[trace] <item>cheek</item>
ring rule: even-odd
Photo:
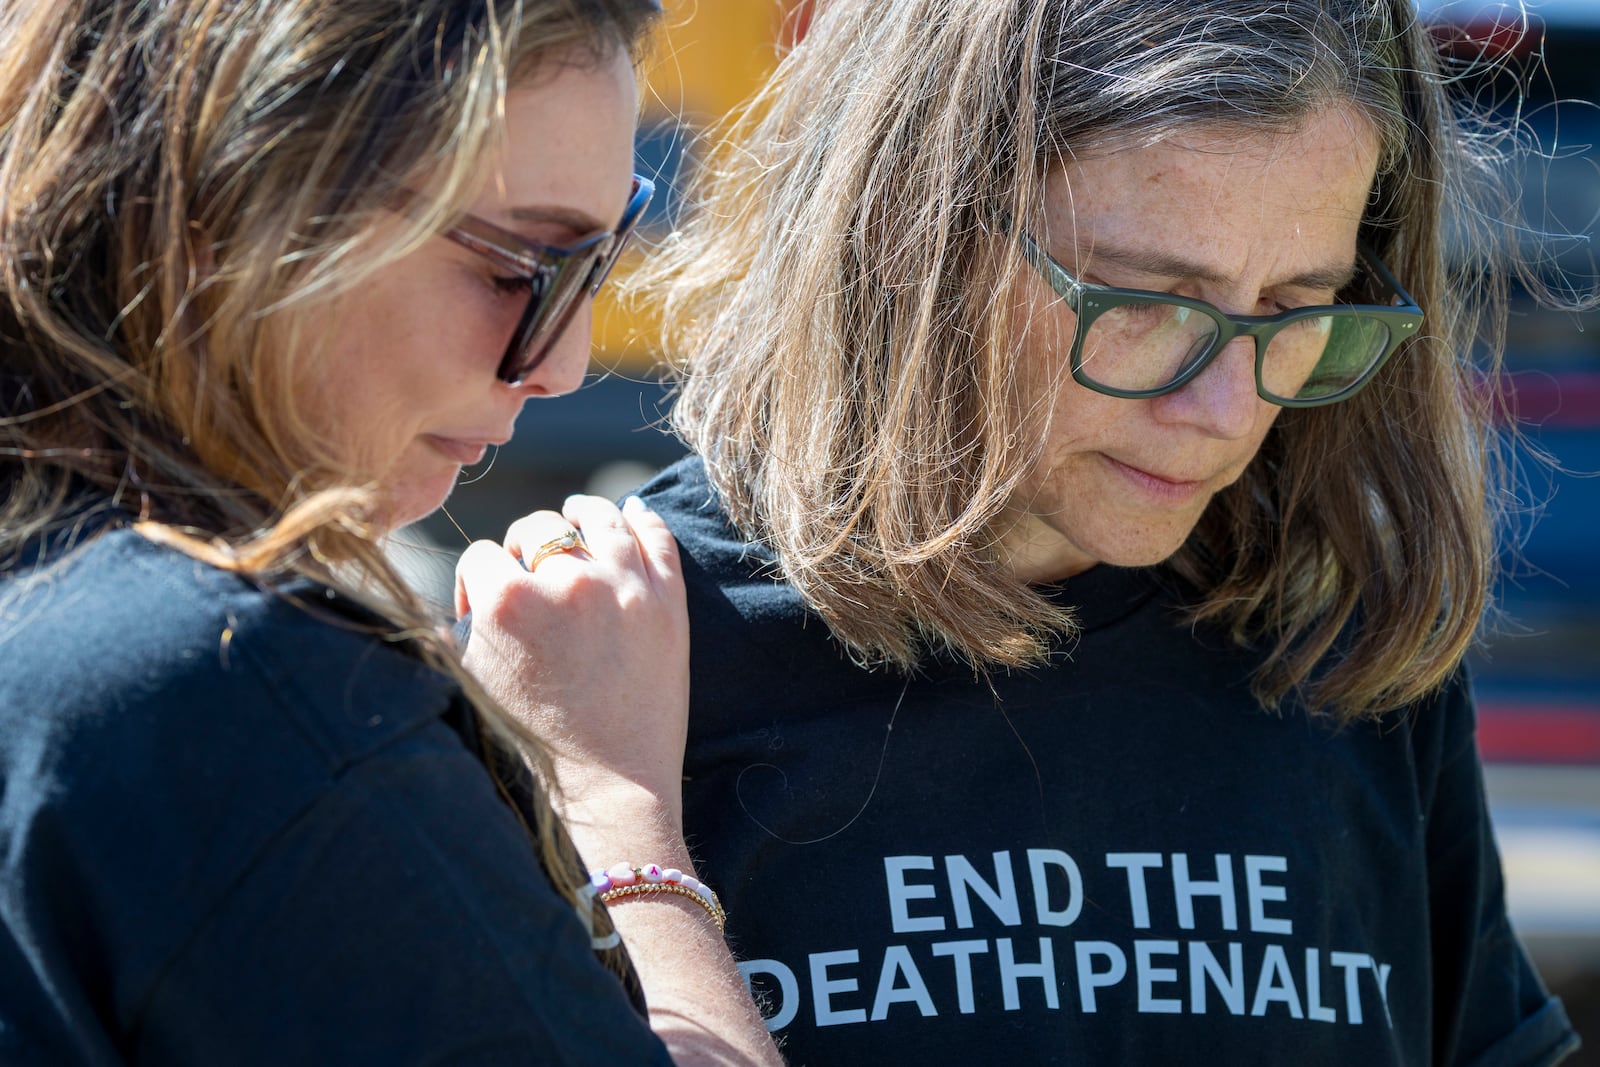
[[[1241,471],[1255,456],[1278,418],[1285,409],[1281,407],[1263,400],[1258,411],[1256,425],[1250,438],[1247,453],[1240,464]]]
[[[1075,454],[1097,450],[1118,438],[1130,428],[1130,422],[1137,414],[1134,402],[1104,395],[1079,384],[1071,375],[1064,357],[1051,387],[1050,427],[1046,437],[1045,460],[1052,464],[1060,464]]]
[[[432,407],[448,404],[457,391],[486,383],[497,368],[523,305],[521,297],[504,295],[479,280],[450,279],[457,284],[420,289],[403,299],[392,300],[361,319],[358,336],[344,323],[347,356],[343,359],[345,376],[359,375],[364,384],[360,388],[391,408],[391,414],[403,419],[409,407],[422,414]]]
[[[1019,287],[1010,312],[1009,323],[1013,346],[1019,355],[1019,382],[1035,391],[1047,387],[1049,382],[1068,370],[1070,351],[1077,319],[1069,307],[1024,263]]]
[[[351,314],[343,315],[335,325],[347,349],[361,353],[350,360],[377,373],[408,374],[426,383],[441,377],[497,365],[528,298],[525,291],[505,292],[495,285],[490,270],[477,262],[452,260],[433,248],[398,263],[352,302]]]
[[[1023,408],[1018,414],[1021,421],[1043,445],[1043,453],[1052,454],[1069,447],[1079,436],[1086,417],[1093,418],[1100,396],[1078,385],[1070,373],[1070,355],[1076,318],[1064,302],[1030,279],[1012,310],[1011,325],[1014,349],[1018,355],[1015,367],[1017,395]]]
[[[306,318],[292,344],[295,352],[292,387],[298,418],[335,452],[334,458],[347,463],[352,458],[350,444],[361,437],[367,398],[380,389],[372,380],[372,368],[379,364],[369,350],[375,339],[363,308],[342,305],[330,308],[320,308]]]
[[[463,277],[449,292],[435,293],[428,309],[428,345],[435,360],[448,362],[463,372],[492,373],[498,367],[527,307],[528,294],[526,290],[501,291],[488,276]]]
[[[295,392],[305,421],[333,450],[335,459],[367,475],[377,474],[391,465],[411,433],[418,411],[430,393],[443,394],[436,374],[425,371],[437,347],[427,321],[400,302],[375,304],[363,302],[320,316],[321,331],[314,322],[308,328],[309,354],[302,362]]]

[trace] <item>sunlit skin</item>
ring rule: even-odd
[[[519,412],[527,399],[565,394],[581,385],[590,352],[590,309],[582,308],[540,367],[515,387],[497,379],[495,372],[527,298],[527,288],[496,283],[499,270],[492,262],[442,237],[436,237],[322,314],[332,338],[325,359],[300,396],[309,418],[344,450],[344,457],[379,484],[388,503],[387,524],[397,526],[436,511],[452,490],[462,467],[482,460],[487,450],[510,439]],[[633,134],[637,109],[636,81],[626,55],[601,62],[550,63],[539,80],[507,93],[504,140],[485,166],[485,181],[469,212],[512,233],[560,245],[617,224],[631,193]]]
[[[1296,307],[1329,303],[1354,270],[1359,225],[1375,176],[1379,143],[1370,122],[1351,108],[1331,107],[1313,113],[1294,133],[1262,134],[1222,128],[1176,134],[1157,144],[1069,161],[1046,176],[1046,229],[1036,237],[1049,252],[1085,282],[1165,292],[1202,300],[1234,314],[1266,315]],[[1225,348],[1205,371],[1177,392],[1141,401],[1105,396],[1077,384],[1066,368],[1075,316],[1035,272],[1025,271],[1026,297],[1018,311],[1024,373],[1031,389],[1052,395],[1052,427],[1037,469],[1012,503],[1004,547],[1008,564],[1027,581],[1063,579],[1100,563],[1133,566],[1157,564],[1181,547],[1214,495],[1242,475],[1282,409],[1259,398],[1255,390],[1253,341],[1240,337]]]

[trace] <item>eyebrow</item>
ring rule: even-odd
[[[554,223],[564,225],[581,234],[587,234],[611,228],[587,213],[578,209],[554,206],[519,206],[511,209],[508,214],[512,221],[526,223]]]
[[[1225,286],[1233,280],[1204,264],[1175,255],[1158,251],[1124,248],[1098,241],[1085,261],[1106,260],[1138,272],[1166,278],[1193,279]],[[1338,292],[1347,287],[1356,275],[1356,263],[1352,263],[1314,269],[1274,283],[1271,288],[1287,287]]]

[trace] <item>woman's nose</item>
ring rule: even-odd
[[[516,387],[532,397],[555,397],[573,392],[580,387],[586,374],[592,347],[593,323],[593,307],[590,298],[584,297],[584,304],[577,309],[560,335],[555,340],[545,357]]]
[[[1249,337],[1238,337],[1224,346],[1199,375],[1177,391],[1154,399],[1157,417],[1163,421],[1193,425],[1210,437],[1228,440],[1240,439],[1252,432],[1261,405],[1265,403],[1257,393],[1255,377],[1255,341]]]

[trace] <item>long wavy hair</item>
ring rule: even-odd
[[[1359,232],[1426,310],[1425,335],[1410,340],[1361,395],[1331,407],[1283,411],[1246,474],[1216,498],[1170,565],[1199,591],[1192,611],[1266,651],[1254,687],[1268,706],[1296,691],[1312,708],[1348,719],[1399,707],[1438,687],[1470,646],[1495,575],[1501,462],[1491,430],[1504,276],[1507,198],[1491,164],[1502,146],[1449,100],[1433,42],[1406,0],[821,0],[806,36],[708,159],[683,226],[636,282],[644,295],[662,301],[680,389],[674,416],[739,528],[774,551],[783,574],[860,660],[911,668],[932,649],[948,649],[984,669],[1040,663],[1072,625],[1070,611],[1010,574],[999,561],[1007,504],[1026,481],[1048,431],[1049,410],[1020,378],[1013,316],[1026,268],[1012,242],[995,240],[998,211],[1038,224],[1045,172],[1071,154],[1145,145],[1181,130],[1292,131],[1323,106],[1352,106],[1371,120],[1381,147],[1379,173]],[[1483,331],[1490,355],[1475,367],[1467,355]],[[1376,302],[1360,279],[1339,299]]]
[[[76,521],[84,498],[106,501],[147,535],[274,587],[299,576],[342,589],[379,613],[374,631],[459,681],[496,746],[483,754],[505,776],[525,751],[546,770],[536,744],[465,674],[458,652],[381,551],[382,497],[305,423],[291,389],[320,353],[301,328],[309,312],[360,286],[465,209],[481,183],[508,90],[560,64],[638,50],[659,8],[655,0],[168,0],[6,0],[0,11],[0,256],[0,567],[14,565],[32,543]],[[558,889],[569,892],[581,881],[567,840],[541,794],[530,831]],[[401,196],[424,209],[396,213]]]

